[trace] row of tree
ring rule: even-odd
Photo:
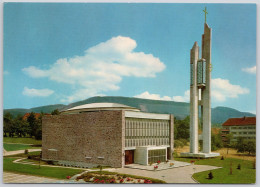
[[[248,153],[249,155],[251,154],[255,154],[256,152],[256,141],[252,139],[248,140],[245,139],[241,137],[240,136],[237,140],[237,141],[234,147],[237,151],[239,153]]]
[[[4,138],[5,137],[31,137],[39,140],[42,139],[42,117],[46,114],[42,113],[36,117],[36,114],[33,112],[32,111],[26,119],[24,119],[22,115],[18,115],[15,117],[11,114],[7,112],[7,113],[4,114],[3,125]],[[52,115],[58,115],[59,113],[59,111],[57,109],[51,112]]]
[[[188,142],[190,137],[190,117],[188,116],[182,120],[179,120],[175,118],[174,123],[174,145],[175,148],[180,147],[186,146]],[[211,143],[212,151],[214,151],[218,149],[223,147],[223,145],[222,141],[221,134],[219,131],[217,134],[213,133],[211,133]],[[202,149],[202,141],[199,142],[200,148],[201,151]],[[202,130],[202,126],[200,122],[199,125],[199,129]]]

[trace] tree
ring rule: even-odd
[[[246,145],[245,141],[243,137],[238,137],[237,142],[235,146],[235,148],[236,148],[238,153],[244,153],[246,150]]]
[[[176,120],[175,127],[176,125],[175,132],[176,130],[175,135],[175,139],[186,139],[188,140],[190,136],[190,118],[188,115],[185,119],[181,120]]]
[[[60,113],[58,109],[56,109],[52,111],[51,114],[52,115],[59,115]]]
[[[254,155],[256,152],[256,141],[254,140],[250,140],[246,142],[246,150],[249,154],[253,153]]]
[[[225,145],[227,148],[227,153],[228,155],[229,148],[233,146],[231,146],[231,141],[233,138],[233,134],[231,133],[227,134],[226,137],[227,141]]]
[[[211,143],[212,151],[214,151],[218,149],[223,147],[221,136],[221,135],[220,131],[218,134],[211,133]]]
[[[23,120],[23,117],[21,115],[17,115],[15,119],[14,120],[14,128],[16,136],[21,137],[25,137],[29,132],[29,125],[27,121]]]
[[[8,133],[9,137],[12,137],[14,132],[13,123],[13,116],[8,112],[4,114],[4,118],[3,123],[4,123],[3,125],[4,137],[8,137],[7,136]]]
[[[41,114],[38,120],[37,121],[37,128],[35,134],[35,139],[37,140],[41,140],[42,138],[42,118],[44,114],[45,113],[41,113]]]
[[[236,148],[238,153],[242,153],[247,152],[249,153],[247,154],[256,153],[256,141],[254,140],[246,140],[243,138],[238,138],[238,140],[235,148]]]
[[[29,132],[30,136],[32,137],[36,135],[36,132],[40,125],[39,124],[39,120],[36,119],[35,114],[34,112],[31,112],[27,119],[27,121],[29,124],[30,129]]]

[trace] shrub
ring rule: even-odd
[[[176,148],[180,148],[178,147],[182,148],[184,145],[182,141],[180,140],[175,140],[174,143],[174,147]]]
[[[47,161],[47,164],[52,165],[54,165],[54,162],[52,161]]]
[[[100,169],[100,173],[102,171],[103,167],[102,165],[99,165],[96,167]]]
[[[27,155],[29,153],[27,148],[26,150],[25,148],[24,154]]]
[[[211,171],[210,172],[208,175],[208,179],[211,179],[209,180],[213,179],[213,175]]]

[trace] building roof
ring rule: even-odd
[[[230,118],[225,122],[221,125],[224,126],[239,126],[252,125],[256,125],[256,117],[243,117],[241,118]]]
[[[85,112],[92,111],[109,110],[121,110],[136,111],[140,111],[140,110],[134,107],[129,106],[121,104],[115,103],[89,103],[91,104],[78,105],[80,106],[73,107],[66,110],[61,113],[74,113]]]

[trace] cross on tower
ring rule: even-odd
[[[206,22],[206,16],[208,13],[206,9],[206,6],[204,11],[203,9],[203,11],[205,14],[205,24]]]

